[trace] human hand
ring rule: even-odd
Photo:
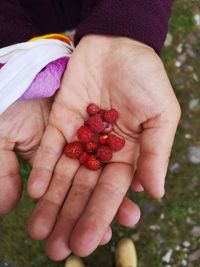
[[[28,186],[29,194],[34,198],[41,198],[32,215],[29,226],[29,232],[34,239],[44,239],[48,237],[46,248],[47,253],[53,260],[61,260],[68,256],[71,251],[80,256],[85,256],[89,254],[97,247],[104,236],[108,239],[111,235],[110,224],[114,217],[124,225],[130,225],[136,223],[140,215],[137,205],[124,196],[130,186],[137,191],[144,189],[151,197],[160,198],[164,195],[164,182],[173,141],[176,129],[180,116],[180,108],[173,91],[160,58],[156,54],[151,48],[141,43],[125,38],[97,36],[90,35],[83,38],[72,55],[63,79],[61,88],[53,105],[48,126],[44,135],[34,163]],[[120,116],[114,128],[114,132],[126,139],[126,146],[119,152],[115,153],[111,161],[102,170],[94,172],[86,169],[76,161],[64,156],[63,149],[66,143],[74,140],[77,130],[83,123],[86,113],[86,106],[90,103],[95,103],[101,107],[108,109],[112,107],[119,111]]]
[[[33,160],[36,151],[38,147],[47,124],[52,103],[51,99],[39,99],[35,100],[17,101],[5,111],[0,117],[0,204],[0,213],[1,215],[9,213],[17,204],[21,196],[23,184],[22,179],[19,173],[19,164],[15,152],[31,164]]]

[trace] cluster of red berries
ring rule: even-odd
[[[68,144],[65,148],[64,152],[66,156],[75,159],[79,159],[80,163],[90,170],[97,170],[104,164],[110,161],[112,157],[114,151],[118,151],[122,149],[125,144],[125,140],[111,133],[113,126],[116,122],[118,118],[118,112],[114,109],[106,110],[100,109],[96,104],[92,103],[88,105],[87,110],[89,117],[85,122],[86,123],[77,130],[77,136],[79,140]]]

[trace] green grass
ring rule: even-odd
[[[27,181],[31,170],[31,166],[28,164],[23,160],[19,157],[18,156],[18,160],[20,165],[20,172],[25,182],[26,181]]]
[[[170,22],[170,30],[175,34],[180,33],[178,34],[185,35],[189,30],[190,32],[192,28],[193,29],[194,24],[193,11],[192,13],[193,5],[188,1],[184,1],[180,2],[179,0],[180,5],[174,5],[172,11],[173,16],[171,17]]]

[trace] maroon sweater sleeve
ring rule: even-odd
[[[0,0],[0,48],[8,45],[27,40],[36,35],[40,34],[40,31],[34,26],[24,10],[23,9],[19,3],[18,0]]]
[[[56,31],[64,31],[73,27],[77,28],[75,39],[76,44],[84,35],[91,34],[101,34],[117,36],[125,36],[143,42],[153,47],[158,54],[163,45],[166,35],[171,6],[173,0],[0,0],[0,47],[27,40],[33,36]]]
[[[154,48],[157,53],[161,53],[160,52],[165,40],[168,28],[168,22],[171,10],[173,0],[97,0],[84,0],[82,18],[81,22],[77,28],[75,40],[76,44],[84,35],[91,34],[103,34],[117,36],[125,36],[142,42]]]

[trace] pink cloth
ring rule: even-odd
[[[67,57],[62,57],[48,64],[42,71],[38,73],[31,85],[29,86],[25,92],[20,98],[21,99],[25,99],[44,98],[49,97],[55,94],[56,90],[58,90],[60,86],[62,76],[66,68],[69,58]],[[0,70],[3,66],[4,65],[0,63]]]
[[[66,67],[68,60],[67,56],[66,58],[61,58],[48,64],[45,68],[45,69],[40,72],[26,91],[21,97],[20,99],[44,98],[49,97],[55,94],[56,90],[59,89],[61,83],[61,79]]]

